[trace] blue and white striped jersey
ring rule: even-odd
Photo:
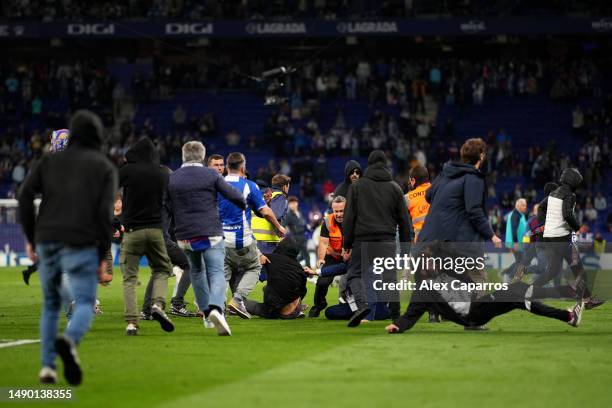
[[[251,227],[251,210],[259,210],[266,205],[261,192],[255,183],[237,175],[226,175],[225,181],[242,193],[247,204],[247,209],[243,211],[228,200],[223,197],[219,196],[219,212],[224,231],[225,243],[227,247],[239,249],[250,246],[254,239]]]

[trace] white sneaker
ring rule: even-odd
[[[133,323],[129,323],[126,328],[126,335],[130,336],[134,336],[137,335],[138,331],[138,327],[137,325]]]
[[[208,318],[203,318],[204,326],[206,329],[214,329],[215,327],[215,326]]]
[[[208,317],[213,324],[217,331],[219,336],[231,336],[231,331],[229,326],[223,315],[214,309],[210,312]]]
[[[104,313],[100,307],[100,302],[97,298],[94,307],[94,311],[95,315],[100,315]]]
[[[46,366],[42,367],[39,373],[39,380],[41,383],[48,384],[56,384],[57,382],[57,374],[56,370],[50,367]]]

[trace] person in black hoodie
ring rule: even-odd
[[[579,230],[580,226],[574,214],[576,199],[575,191],[583,181],[583,177],[576,168],[567,168],[562,173],[559,180],[559,187],[553,191],[545,198],[541,202],[538,209],[538,219],[544,222],[543,240],[548,259],[548,264],[546,270],[534,280],[534,285],[543,285],[557,276],[562,270],[563,259],[567,262],[576,279],[578,303],[581,307],[586,305],[588,309],[602,305],[602,301],[592,298],[587,286],[586,274],[582,263],[577,245],[572,241],[572,233]]]
[[[39,375],[40,382],[55,383],[57,379],[55,358],[58,353],[64,363],[64,373],[67,381],[73,385],[81,384],[82,374],[76,347],[89,329],[93,315],[98,279],[103,274],[106,267],[104,257],[110,246],[112,231],[113,200],[117,189],[117,172],[111,162],[100,152],[103,129],[100,118],[90,111],[80,110],[73,115],[70,124],[70,140],[66,150],[52,155],[44,155],[28,175],[19,193],[20,220],[27,238],[27,254],[34,263],[39,259],[40,277],[44,297],[41,325],[42,368]],[[63,336],[57,337],[58,321],[61,304],[60,287],[63,275],[67,276],[69,289],[75,303],[71,321]],[[42,198],[37,218],[33,201],[37,194],[41,194]]]
[[[395,257],[396,251],[396,233],[399,233],[399,239],[401,243],[408,243],[412,241],[414,234],[411,221],[405,201],[403,192],[397,183],[393,181],[390,169],[387,166],[387,159],[383,151],[375,150],[369,155],[368,164],[364,176],[349,187],[343,225],[343,245],[345,262],[350,258],[347,276],[347,285],[353,294],[358,309],[349,321],[348,327],[356,327],[371,311],[367,304],[371,299],[366,300],[365,291],[363,277],[370,285],[371,270],[363,270],[362,263],[362,244],[371,243],[376,243],[369,252],[376,252],[376,256]],[[391,316],[396,318],[399,314],[399,304],[393,293],[391,305]],[[391,276],[384,279],[393,279]],[[367,259],[363,263],[369,263]]]
[[[126,335],[137,335],[139,316],[136,295],[136,288],[138,281],[139,262],[142,256],[146,256],[152,272],[151,317],[159,322],[163,330],[169,332],[174,331],[174,326],[164,311],[168,281],[172,268],[166,249],[162,228],[162,210],[164,194],[168,183],[168,175],[159,165],[159,155],[152,141],[147,137],[142,137],[126,154],[127,163],[122,166],[119,172],[120,185],[123,189],[123,222],[125,229],[119,261],[123,277],[123,288],[125,305]]]
[[[291,319],[303,316],[301,301],[307,293],[306,283],[308,275],[316,274],[309,268],[301,266],[297,259],[299,252],[295,240],[290,237],[284,237],[279,243],[273,253],[266,255],[269,260],[268,267],[267,285],[263,289],[265,302],[261,303],[248,299],[244,301],[247,311],[251,314],[270,319]]]
[[[349,160],[345,166],[345,178],[342,183],[337,186],[334,192],[334,197],[340,196],[347,197],[348,191],[350,185],[356,182],[362,175],[362,169],[360,163],[354,160]]]

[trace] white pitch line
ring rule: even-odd
[[[25,339],[23,340],[13,340],[15,341],[9,340],[0,340],[0,348],[6,348],[16,346],[29,344],[38,343],[41,341],[37,339]],[[4,341],[8,341],[9,342],[4,342]]]

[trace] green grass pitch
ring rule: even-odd
[[[242,320],[236,317],[228,318],[233,334],[230,338],[217,337],[215,330],[204,329],[200,318],[174,318],[176,332],[163,333],[156,322],[142,322],[138,337],[125,337],[120,273],[116,271],[115,280],[110,287],[100,287],[98,295],[105,313],[96,318],[79,351],[84,371],[84,384],[74,390],[76,401],[54,402],[52,406],[105,407],[503,407],[612,407],[612,306],[608,303],[598,309],[585,312],[582,326],[576,329],[557,321],[537,317],[523,311],[516,311],[491,321],[489,332],[464,332],[462,328],[449,322],[438,324],[418,323],[411,332],[391,336],[384,333],[385,322],[374,322],[349,330],[343,322],[327,321],[323,318],[291,321]],[[41,293],[37,274],[32,277],[31,286],[24,286],[18,268],[0,268],[0,339],[37,339]],[[0,348],[0,388],[38,388],[39,344]],[[38,402],[0,404],[15,406],[45,406]],[[309,287],[306,303],[312,304],[313,287]],[[330,305],[338,293],[333,287],[329,295]],[[141,280],[147,282],[148,270],[142,269]],[[259,285],[254,297],[260,298],[262,289]],[[68,387],[63,378],[57,388]],[[140,300],[145,286],[140,286]],[[190,290],[188,300],[194,299]]]

